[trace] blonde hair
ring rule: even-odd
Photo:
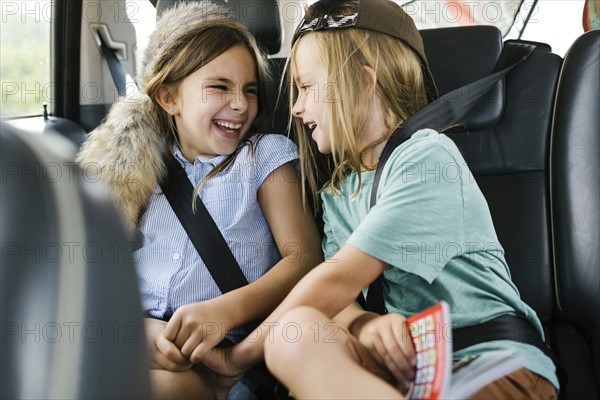
[[[156,112],[163,129],[167,155],[171,155],[170,150],[178,138],[178,134],[174,119],[158,103],[156,99],[157,93],[161,86],[167,86],[173,94],[177,94],[182,81],[188,76],[231,48],[240,45],[248,49],[254,60],[255,64],[258,83],[258,114],[248,132],[235,151],[209,173],[195,188],[194,197],[198,194],[199,187],[205,182],[230,166],[242,147],[247,144],[251,144],[249,137],[256,134],[266,116],[269,106],[265,95],[269,77],[267,63],[253,36],[241,25],[229,17],[219,16],[199,22],[193,28],[178,36],[176,41],[167,44],[171,47],[162,51],[161,57],[153,61],[152,67],[145,70],[142,79],[144,85],[143,89],[152,100]]]
[[[416,53],[401,41],[384,34],[364,29],[346,28],[342,29],[331,29],[307,33],[315,38],[317,58],[321,61],[327,76],[327,83],[324,94],[330,101],[325,103],[325,115],[328,119],[332,152],[330,157],[331,177],[325,187],[338,195],[342,180],[350,171],[359,172],[367,168],[363,160],[365,152],[386,141],[396,128],[410,116],[427,104],[427,96],[421,62]],[[365,88],[370,84],[363,66],[368,66],[375,71],[377,79],[375,91],[384,111],[384,123],[387,133],[380,139],[359,149],[359,140],[370,117],[367,101]],[[294,125],[296,129],[301,162],[301,170],[316,203],[318,193],[318,182],[321,178],[318,174],[318,151],[307,129],[299,118],[294,118]],[[290,82],[290,108],[299,96],[292,76]],[[338,15],[352,14],[356,10],[351,3],[343,10],[336,10]],[[290,59],[292,64],[301,38],[294,43]],[[308,14],[305,18],[310,19],[316,17]],[[357,190],[360,188],[360,172]],[[307,195],[307,189],[303,187],[303,193]]]

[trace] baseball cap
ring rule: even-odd
[[[292,38],[292,44],[305,33],[332,29],[359,28],[381,33],[400,40],[407,45],[416,53],[420,60],[424,76],[428,100],[433,102],[438,96],[437,89],[427,61],[422,38],[412,18],[397,4],[390,0],[358,0],[358,12],[348,15],[337,15],[335,10],[345,3],[338,0],[320,0],[308,7],[311,12],[306,14],[317,16],[311,19],[304,19],[298,26]]]

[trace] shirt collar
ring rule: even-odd
[[[194,165],[199,164],[205,165],[208,164],[212,165],[213,168],[218,165],[228,157],[226,155],[223,155],[210,158],[199,156],[195,157]],[[185,169],[186,165],[192,165],[185,157],[182,152],[177,143],[173,143],[172,152],[176,160],[177,160]]]

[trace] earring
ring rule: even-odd
[[[174,111],[174,108],[172,108],[168,111],[171,113],[175,112]]]

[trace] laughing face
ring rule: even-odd
[[[320,152],[325,154],[332,153],[330,135],[327,121],[325,117],[325,104],[327,97],[327,89],[330,85],[327,81],[327,75],[325,70],[317,56],[317,47],[314,35],[308,34],[299,40],[292,64],[292,71],[295,83],[298,89],[298,97],[292,108],[292,114],[296,117],[302,119],[302,121],[308,128],[311,133],[311,137],[316,143]]]
[[[183,80],[169,110],[175,117],[179,143],[184,156],[191,162],[198,156],[210,158],[233,153],[250,128],[257,114],[258,108],[258,84],[255,62],[249,50],[243,46],[235,46],[226,51],[190,75]]]

